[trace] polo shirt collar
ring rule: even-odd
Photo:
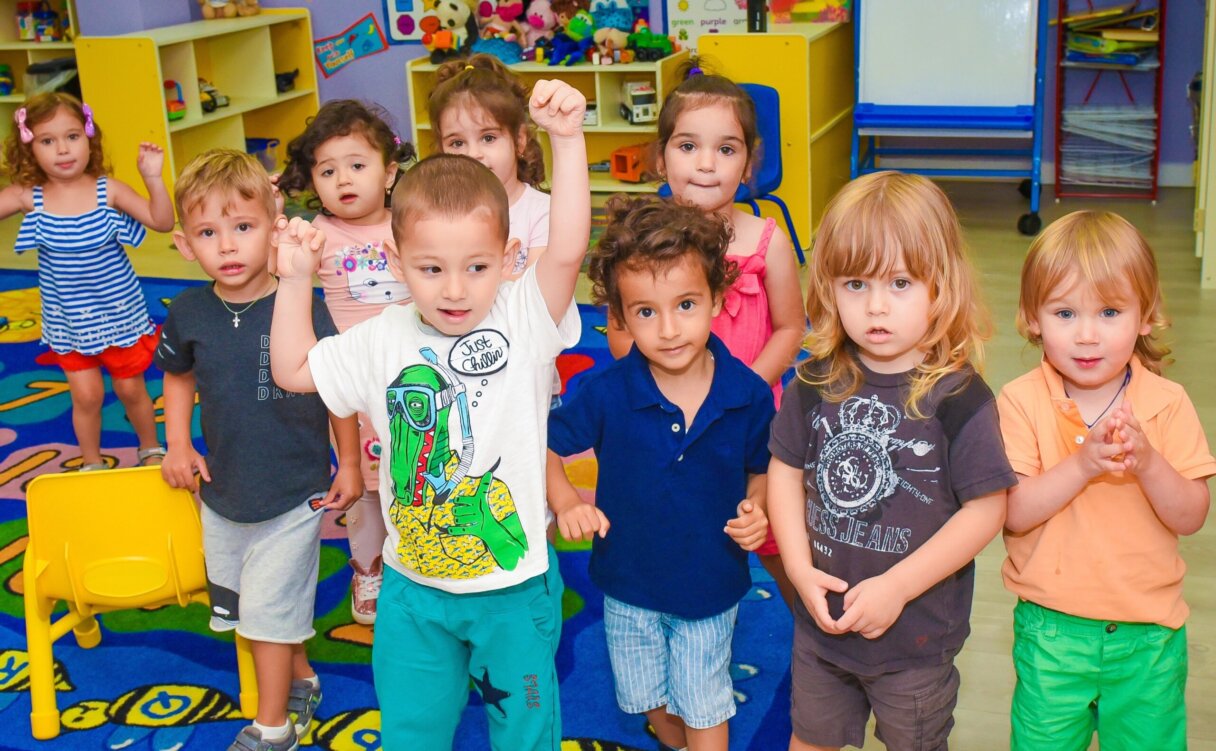
[[[737,367],[745,367],[731,356],[727,347],[716,335],[711,334],[706,347],[714,357],[715,366],[709,391],[699,413],[711,406],[719,411],[745,406],[749,403],[748,389],[738,388],[738,379],[733,371]],[[654,406],[672,405],[660,390],[649,367],[649,362],[634,343],[629,352],[622,361],[628,386],[628,398],[630,409],[639,410]]]
[[[1150,419],[1167,407],[1169,403],[1168,395],[1159,382],[1162,378],[1144,367],[1138,355],[1133,355],[1130,363],[1132,372],[1131,378],[1125,391],[1133,406],[1133,412],[1138,420]],[[1050,363],[1047,358],[1043,356],[1040,367],[1053,403],[1058,405],[1064,402],[1072,402],[1065,392],[1062,376]]]

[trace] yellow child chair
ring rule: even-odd
[[[208,601],[200,519],[192,493],[166,485],[157,466],[96,472],[39,475],[27,489],[28,543],[24,560],[24,594],[32,709],[30,717],[33,736],[38,739],[56,738],[61,728],[54,683],[52,645],[71,629],[81,649],[98,646],[101,634],[95,615],[108,611]],[[236,636],[241,712],[250,719],[256,713],[257,697],[252,658],[247,641]],[[52,612],[58,600],[65,603],[69,613],[52,622]]]

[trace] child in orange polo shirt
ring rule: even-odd
[[[1021,481],[1009,491],[1005,538],[1008,555],[1003,567],[1004,583],[1016,596],[1013,657],[1018,678],[1012,705],[1011,749],[1086,750],[1096,729],[1103,749],[1181,749],[1186,747],[1185,687],[1187,672],[1185,620],[1189,610],[1181,595],[1184,565],[1178,551],[1178,536],[1192,534],[1202,527],[1209,508],[1207,480],[1216,470],[1196,411],[1182,387],[1159,376],[1168,349],[1155,339],[1155,332],[1166,325],[1155,259],[1151,249],[1133,225],[1113,213],[1081,211],[1058,219],[1033,242],[1022,270],[1018,331],[1045,351],[1041,366],[1005,386],[997,402],[1008,458]]]

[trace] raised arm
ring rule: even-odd
[[[276,225],[271,271],[280,277],[271,326],[270,358],[272,375],[276,384],[282,388],[297,393],[316,392],[316,388],[308,363],[308,353],[317,342],[312,320],[312,278],[319,266],[325,235],[298,216],[288,221],[280,216]]]
[[[533,121],[548,133],[553,157],[553,172],[550,217],[549,244],[537,264],[537,279],[554,322],[560,322],[570,305],[583,259],[587,251],[590,233],[590,195],[586,146],[581,126],[587,101],[579,91],[559,80],[541,80],[535,84],[530,102],[530,110]]]
[[[146,142],[140,144],[137,166],[148,193],[148,198],[144,198],[129,186],[119,180],[109,179],[109,189],[113,198],[113,205],[149,228],[159,232],[168,232],[173,229],[175,222],[173,205],[162,176],[164,161],[163,149],[158,145]]]

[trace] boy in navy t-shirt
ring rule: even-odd
[[[609,224],[591,259],[590,273],[598,303],[607,303],[635,340],[631,353],[582,383],[572,400],[550,414],[548,483],[551,508],[566,539],[593,538],[590,577],[605,592],[604,619],[618,702],[624,712],[646,714],[664,747],[727,748],[728,720],[735,712],[729,668],[731,643],[738,604],[751,585],[746,552],[762,544],[767,528],[764,496],[768,430],[774,411],[771,389],[709,332],[736,269],[726,261],[730,227],[694,208],[652,198],[617,198],[607,206]],[[594,447],[600,467],[595,506],[582,502],[564,473],[559,459]],[[695,559],[696,568],[675,564]]]

